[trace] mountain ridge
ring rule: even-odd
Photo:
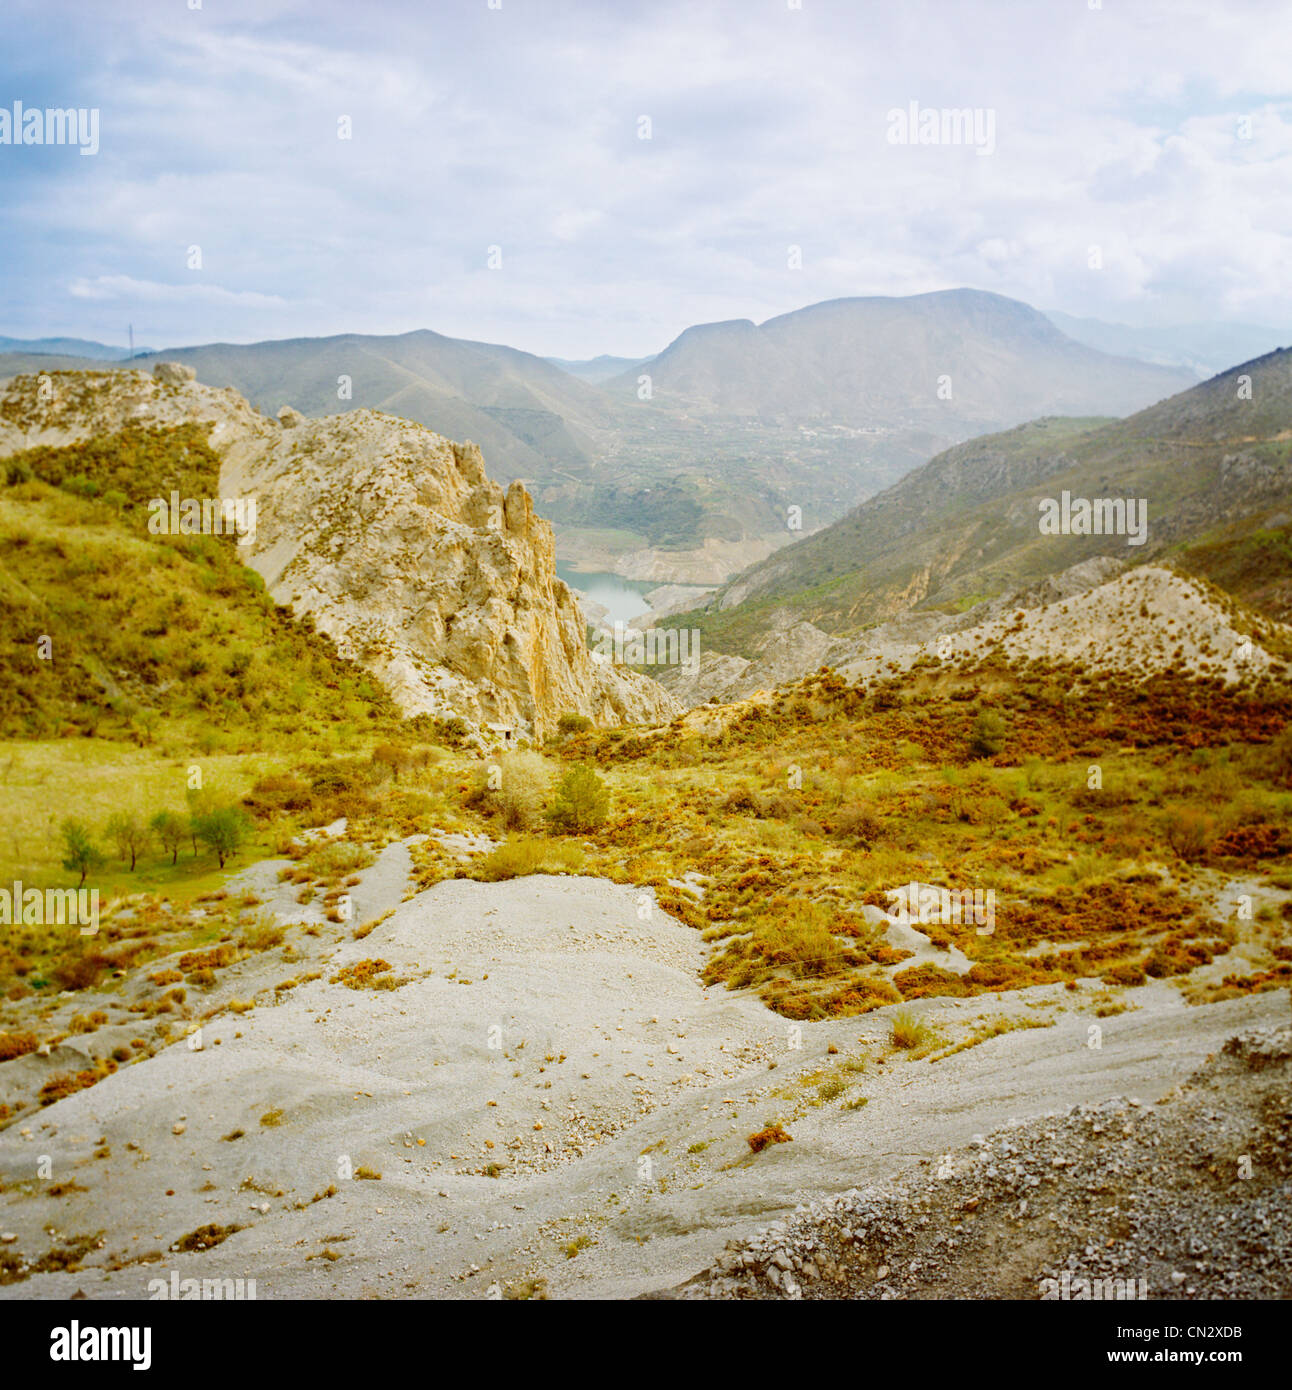
[[[846,516],[730,580],[700,617],[713,647],[749,655],[746,644],[767,625],[760,611],[787,603],[802,617],[838,635],[893,616],[905,609],[954,609],[1060,571],[1094,555],[1114,555],[1137,562],[1203,542],[1215,531],[1242,520],[1254,525],[1286,523],[1292,499],[1292,389],[1287,380],[1292,350],[1281,349],[1224,373],[1118,422],[1043,419],[946,450]],[[1125,536],[1042,535],[1037,503],[1066,490],[1076,497],[1146,497],[1151,518],[1148,542],[1141,550],[1128,550]]]

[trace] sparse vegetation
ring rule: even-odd
[[[791,1142],[792,1137],[779,1122],[775,1122],[748,1136],[747,1141],[752,1153],[757,1154],[761,1152],[770,1145]]]

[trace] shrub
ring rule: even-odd
[[[1003,717],[994,709],[981,709],[975,718],[970,734],[970,751],[976,757],[982,758],[991,757],[999,753],[1004,746],[1007,730]]]
[[[470,732],[468,723],[460,716],[435,718],[433,725],[434,736],[444,747],[457,748],[463,745]]]
[[[398,783],[400,770],[405,770],[412,764],[412,757],[409,750],[404,746],[392,743],[383,743],[374,748],[371,756],[373,764],[389,772],[394,782]]]
[[[585,832],[597,829],[606,821],[609,811],[609,791],[604,781],[589,765],[579,763],[567,770],[559,784],[550,817],[554,824],[567,831]]]
[[[513,837],[477,862],[473,876],[488,882],[493,882],[540,873],[578,872],[584,865],[584,856],[577,846],[554,843],[535,837]]]
[[[0,1062],[9,1061],[35,1051],[39,1045],[36,1035],[30,1032],[14,1033],[0,1032]]]
[[[778,1121],[746,1137],[747,1141],[752,1152],[757,1154],[770,1145],[793,1141],[791,1136]]]
[[[562,713],[558,720],[557,727],[560,734],[564,736],[585,732],[593,726],[590,718],[584,715],[572,712]]]
[[[905,1050],[918,1048],[932,1040],[932,1031],[916,1017],[908,1011],[902,1011],[893,1015],[891,1022],[891,1042],[894,1047]]]
[[[1197,860],[1205,857],[1207,849],[1215,836],[1216,824],[1215,818],[1194,807],[1184,806],[1167,814],[1163,827],[1165,838],[1179,857],[1186,860]]]
[[[832,832],[836,837],[864,845],[868,845],[874,842],[882,832],[882,823],[879,818],[870,808],[860,804],[856,804],[845,807],[834,816]]]
[[[1292,723],[1288,723],[1270,744],[1268,766],[1272,779],[1283,785],[1292,785]]]
[[[507,830],[529,830],[539,821],[550,786],[551,776],[548,765],[541,756],[532,752],[525,751],[506,754],[495,764],[489,765],[482,774],[476,797],[487,809],[500,817]]]
[[[836,912],[825,906],[802,898],[776,904],[772,913],[758,921],[754,935],[754,949],[769,965],[789,967],[799,976],[823,977],[839,973],[846,963],[843,949],[835,938]]]
[[[309,783],[288,773],[275,773],[259,778],[243,802],[254,811],[309,811],[313,804],[312,788]]]
[[[261,914],[244,929],[241,936],[241,943],[244,948],[253,951],[265,951],[281,945],[285,938],[286,930],[272,914]]]
[[[109,968],[110,962],[102,955],[92,953],[62,961],[52,972],[54,980],[62,990],[72,992],[92,988],[97,985],[105,970]]]
[[[1103,977],[1104,981],[1109,984],[1131,986],[1140,986],[1146,984],[1146,973],[1142,964],[1130,960],[1115,966],[1106,971]]]

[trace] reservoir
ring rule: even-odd
[[[628,580],[610,572],[582,572],[558,561],[555,572],[573,589],[577,589],[590,600],[604,606],[609,612],[608,622],[620,621],[627,624],[647,613],[650,608],[644,596],[656,584]]]

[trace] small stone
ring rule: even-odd
[[[889,1275],[889,1267],[886,1265],[881,1265],[878,1269],[876,1275],[877,1280],[883,1280]]]
[[[172,1133],[177,1136],[184,1134],[186,1130],[186,1124],[181,1121],[176,1121],[172,1127]]]

